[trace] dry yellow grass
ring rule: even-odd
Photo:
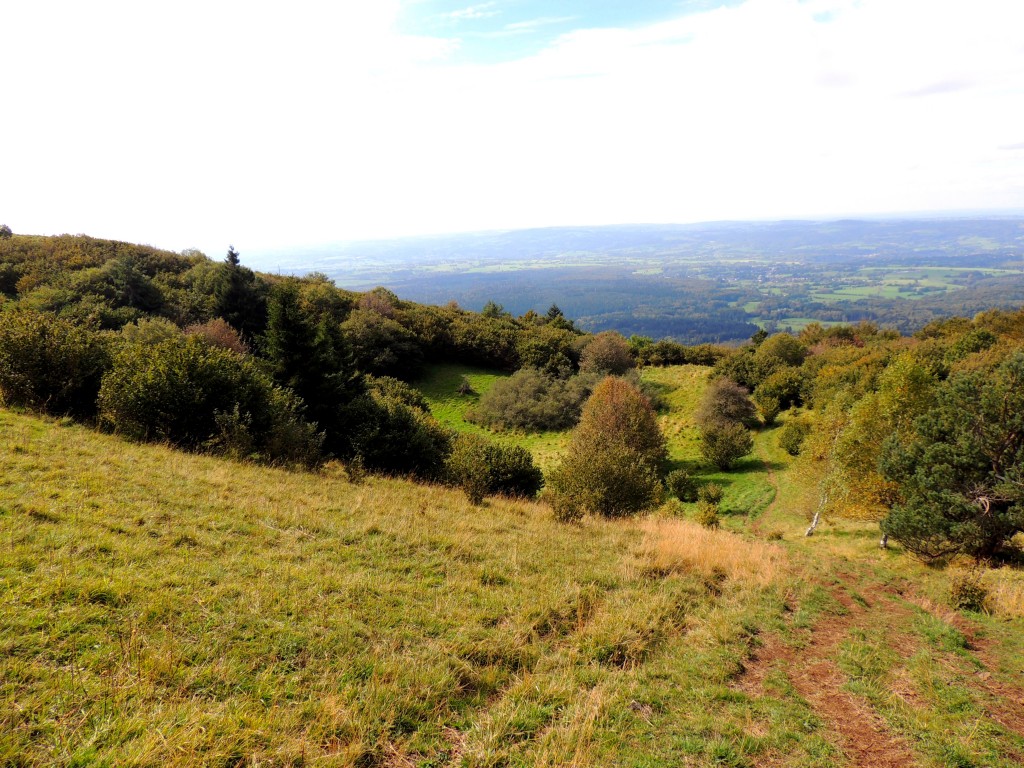
[[[650,519],[641,524],[644,532],[643,551],[649,567],[653,570],[664,573],[681,572],[693,572],[712,577],[724,576],[729,579],[766,586],[782,575],[787,566],[786,555],[781,547],[760,541],[747,539],[728,531],[708,529],[690,521]]]
[[[983,580],[983,584],[988,590],[988,605],[991,611],[998,615],[1007,617],[1024,618],[1024,572],[1008,568],[1002,568],[997,570],[989,571]]]

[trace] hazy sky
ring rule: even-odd
[[[0,219],[19,233],[79,232],[173,248],[197,247],[218,258],[230,242],[242,250],[376,237],[528,226],[827,216],[885,212],[1024,208],[1024,0],[483,0],[335,0],[331,2],[14,0],[4,4],[0,48]]]

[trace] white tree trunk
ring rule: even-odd
[[[822,512],[828,502],[828,495],[822,497],[822,498],[814,515],[811,523],[805,534],[806,537],[811,536],[814,532],[820,521]]]

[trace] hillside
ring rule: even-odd
[[[870,526],[845,522],[804,540],[799,478],[772,456],[772,485],[781,493],[761,516],[729,515],[730,532],[713,533],[673,517],[557,525],[544,504],[493,499],[480,509],[451,490],[380,478],[353,485],[333,466],[317,474],[294,473],[132,444],[66,423],[3,412],[0,554],[4,606],[0,627],[3,698],[0,756],[10,764],[612,765],[1016,765],[1024,751],[1019,660],[1024,644],[1021,620],[957,614],[939,606],[947,578],[893,551],[878,553]],[[779,542],[758,541],[772,531],[784,534]]]
[[[1024,310],[933,322],[910,338],[874,325],[808,325],[798,334],[758,332],[736,349],[582,332],[557,306],[517,316],[492,303],[481,312],[411,303],[381,288],[361,294],[339,290],[320,274],[297,279],[252,272],[231,248],[223,261],[82,237],[36,238],[13,235],[0,240],[0,269],[7,277],[0,314],[0,600],[0,764],[457,766],[608,765],[1018,765],[1024,752],[1020,661],[1024,643]]]

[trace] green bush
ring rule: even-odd
[[[579,425],[573,434],[561,464],[550,477],[556,515],[563,519],[573,519],[585,512],[607,516],[627,515],[655,506],[662,500],[660,469],[666,453],[664,440],[649,402],[633,385],[621,379],[610,377],[601,382],[585,405]]]
[[[489,441],[479,435],[460,435],[455,440],[446,467],[447,474],[451,481],[463,489],[472,503],[479,504],[486,495],[501,495],[530,498],[537,494],[544,482],[542,473],[533,463],[532,457],[526,449],[518,446],[507,446]]]
[[[355,309],[341,326],[344,337],[352,351],[358,370],[376,375],[412,378],[419,372],[423,363],[423,350],[415,335],[395,320],[371,309]]]
[[[408,475],[422,479],[435,480],[443,476],[446,462],[451,452],[453,435],[428,413],[394,396],[372,390],[358,398],[346,408],[346,420],[354,425],[351,441],[352,453],[360,458],[367,470],[393,475]]]
[[[749,431],[741,423],[717,423],[702,427],[700,431],[701,441],[701,452],[705,459],[721,470],[728,470],[732,468],[738,459],[749,454],[753,449],[753,440]]]
[[[701,485],[697,492],[697,498],[699,501],[717,506],[722,500],[724,496],[724,489],[718,484],[709,482]]]
[[[694,479],[685,470],[677,469],[670,472],[666,478],[666,486],[671,493],[682,502],[693,502],[697,500],[697,485]]]
[[[430,411],[429,402],[420,390],[401,380],[391,377],[377,377],[366,375],[366,388],[381,396],[393,398],[411,407],[426,412]]]
[[[510,377],[496,382],[480,399],[469,415],[475,423],[501,430],[517,429],[529,431],[559,430],[573,426],[579,419],[582,406],[598,380],[596,376],[574,376],[565,380],[532,368],[523,368]]]
[[[718,528],[720,524],[719,510],[717,504],[704,500],[698,501],[694,515],[694,521],[706,528]]]
[[[799,419],[791,419],[785,423],[779,433],[778,440],[778,445],[790,455],[795,456],[799,455],[805,440],[810,431],[810,424],[806,421]]]
[[[908,440],[895,433],[885,441],[879,463],[886,479],[897,483],[900,497],[880,524],[883,532],[923,559],[932,560],[958,554],[989,559],[1010,545],[1014,535],[1024,530],[1024,483],[1021,479],[1024,453],[1024,350],[1015,352],[994,368],[953,375],[938,388],[936,402],[914,421],[914,432]]]
[[[950,603],[952,607],[958,610],[981,611],[985,610],[989,595],[988,590],[982,580],[981,571],[972,569],[955,573],[950,579],[949,592]]]
[[[109,363],[109,353],[101,335],[49,314],[26,311],[0,312],[0,392],[6,404],[30,408],[55,415],[92,416],[96,411],[96,401],[104,371]]]
[[[320,460],[321,435],[300,417],[301,403],[291,392],[275,387],[269,377],[248,360],[229,351],[210,346],[195,337],[178,337],[152,345],[125,344],[115,354],[110,368],[103,378],[98,400],[101,424],[132,439],[165,441],[189,449],[208,449],[266,461],[313,465]]]
[[[781,405],[778,398],[770,395],[759,395],[756,390],[753,398],[756,404],[762,420],[765,426],[769,427],[775,424],[776,419],[781,410]]]

